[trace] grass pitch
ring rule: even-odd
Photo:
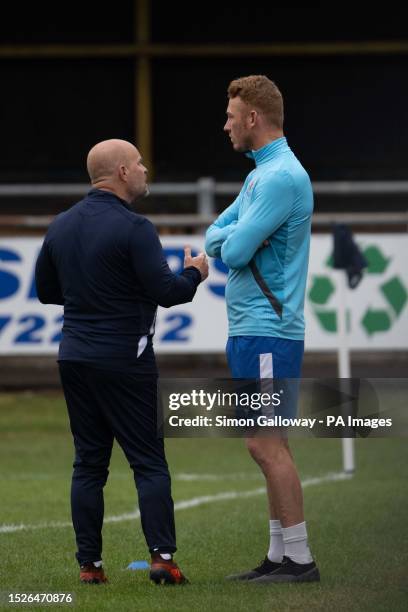
[[[64,403],[61,396],[22,394],[0,396],[0,589],[4,606],[7,592],[71,592],[75,594],[75,607],[85,612],[110,610],[147,612],[154,611],[269,611],[404,611],[408,609],[408,447],[406,439],[364,439],[356,442],[357,473],[351,480],[317,482],[317,478],[341,471],[341,440],[306,439],[293,441],[292,447],[302,479],[315,479],[305,490],[305,508],[311,547],[321,572],[321,584],[266,586],[225,582],[224,575],[253,567],[264,557],[268,543],[268,522],[266,496],[258,491],[264,484],[256,466],[247,455],[243,441],[238,439],[171,439],[166,444],[173,483],[179,551],[175,557],[191,581],[187,587],[156,587],[147,580],[147,571],[133,571],[126,569],[131,561],[149,559],[138,519],[125,516],[136,512],[137,500],[131,472],[120,450],[114,449],[109,480],[105,490],[105,517],[109,518],[104,527],[104,562],[110,584],[97,586],[79,584],[73,531],[70,525],[69,492],[73,449]],[[24,606],[26,610],[50,609],[44,606]],[[180,503],[188,500],[183,509]]]

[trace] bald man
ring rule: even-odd
[[[76,557],[80,566],[80,581],[90,583],[101,583],[107,580],[102,565],[103,488],[106,482],[113,442],[115,438],[123,450],[133,471],[138,494],[142,528],[152,557],[150,577],[156,583],[182,584],[187,580],[171,557],[176,550],[173,502],[163,440],[157,437],[157,370],[152,341],[158,304],[167,307],[191,301],[199,284],[208,274],[208,265],[204,253],[192,258],[189,248],[185,249],[184,270],[177,276],[168,267],[155,227],[147,219],[132,210],[132,205],[148,193],[147,170],[137,149],[129,142],[113,139],[96,144],[88,153],[87,168],[93,186],[86,197],[54,220],[47,231],[36,265],[37,294],[41,303],[64,304],[64,321],[58,359],[61,379],[68,410],[75,448],[71,494],[72,517],[77,546]]]
[[[87,159],[87,168],[92,184],[95,188],[111,191],[130,204],[136,203],[137,199],[148,194],[148,189],[146,181],[147,170],[143,164],[141,155],[133,145],[127,141],[116,139],[111,139],[97,144],[90,150]]]

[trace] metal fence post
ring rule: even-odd
[[[209,177],[204,177],[197,180],[198,214],[209,217],[215,214],[215,182],[213,178]]]

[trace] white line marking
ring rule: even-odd
[[[214,474],[208,473],[179,473],[172,476],[172,480],[179,481],[187,481],[191,482],[198,481],[215,481],[238,480],[255,480],[262,481],[263,477],[261,473],[255,472],[250,473],[240,472],[235,473]]]
[[[214,502],[251,497],[265,494],[266,491],[265,486],[251,490],[245,491],[228,491],[215,494],[196,497],[186,500],[180,501],[174,504],[175,511],[191,508]],[[42,529],[73,527],[70,521],[63,522],[53,521],[39,524],[0,525],[0,534],[22,531],[30,531]],[[304,488],[329,482],[333,482],[351,479],[351,475],[343,473],[330,473],[324,476],[308,478],[302,481],[302,487]],[[133,520],[140,518],[140,513],[138,509],[134,512],[118,515],[104,518],[104,524],[109,523],[116,523]]]

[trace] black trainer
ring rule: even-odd
[[[281,567],[281,563],[273,562],[269,560],[267,556],[266,556],[259,566],[251,570],[244,572],[227,576],[226,579],[228,580],[245,581],[257,579],[261,577],[277,570]]]
[[[298,564],[288,557],[284,556],[282,563],[278,569],[276,570],[253,579],[251,582],[258,584],[277,583],[300,582],[309,582],[320,581],[320,573],[314,561],[307,564]]]

